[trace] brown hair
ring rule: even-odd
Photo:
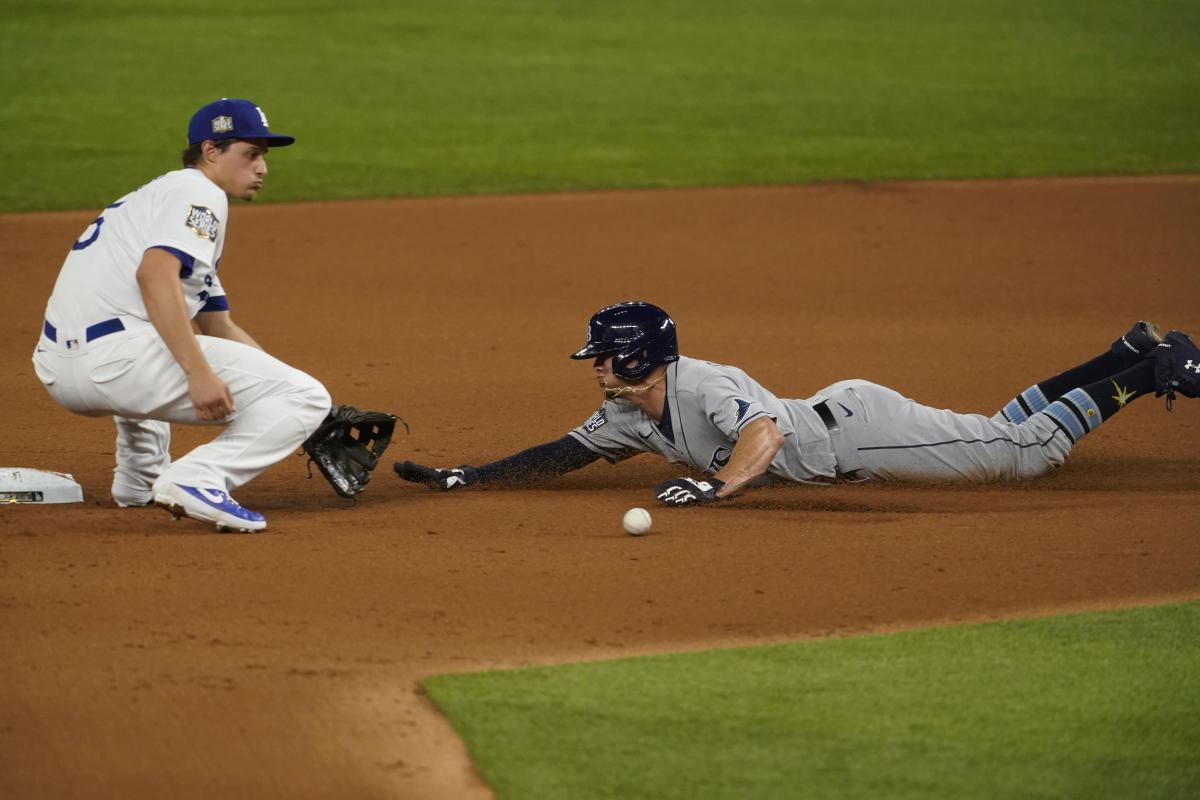
[[[202,153],[203,141],[190,146],[182,151],[181,156],[182,162],[184,167],[194,167],[200,162]],[[230,145],[238,139],[232,138],[217,140],[212,140],[214,145],[223,153]]]

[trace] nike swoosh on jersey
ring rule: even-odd
[[[842,408],[845,413],[845,417],[852,417],[854,414],[854,412],[844,405],[839,402],[838,405]]]

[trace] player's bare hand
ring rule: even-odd
[[[197,419],[201,421],[216,421],[223,420],[235,411],[234,401],[228,386],[213,373],[210,372],[189,377],[189,396],[196,411]]]

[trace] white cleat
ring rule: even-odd
[[[264,516],[241,506],[229,495],[222,490],[184,486],[173,483],[163,483],[155,490],[154,501],[164,508],[176,518],[184,516],[214,525],[219,531],[224,530],[239,532],[257,532],[265,529],[267,524]]]

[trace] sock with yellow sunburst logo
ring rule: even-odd
[[[1072,389],[1047,406],[1045,411],[1074,442],[1093,430],[1138,396],[1154,393],[1154,361],[1144,360],[1120,373],[1082,387]]]
[[[1098,381],[1107,382],[1110,377],[1141,366],[1145,362],[1133,356],[1113,350],[1099,356],[1031,386],[1007,403],[1000,413],[1010,422],[1021,423],[1034,414],[1043,411],[1057,398],[1078,387],[1088,387]]]

